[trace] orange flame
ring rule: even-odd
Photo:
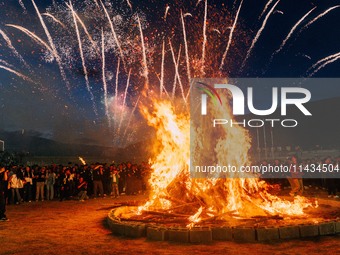
[[[231,217],[244,217],[278,215],[304,215],[303,209],[312,205],[305,197],[296,197],[294,202],[286,201],[267,192],[268,185],[257,178],[248,178],[244,175],[236,175],[229,179],[213,178],[190,178],[189,168],[190,160],[190,120],[188,115],[182,114],[176,114],[174,106],[171,102],[163,100],[154,100],[152,113],[145,105],[141,107],[142,112],[147,120],[149,125],[155,128],[159,145],[155,147],[156,155],[151,163],[153,171],[149,183],[151,189],[149,199],[144,205],[138,208],[138,215],[145,211],[164,211],[185,216],[190,223],[187,227],[191,227],[204,220],[213,218],[227,220]],[[232,127],[224,125],[221,137],[217,142],[215,148],[208,148],[214,151],[217,163],[228,162],[237,166],[249,164],[248,152],[251,140],[247,131],[240,126]],[[224,114],[231,116],[230,108],[224,108]],[[217,114],[222,110],[215,106],[212,114]],[[199,136],[201,131],[198,127],[192,135]],[[195,148],[201,149],[203,144],[195,144]]]

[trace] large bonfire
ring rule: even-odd
[[[150,126],[155,127],[158,143],[155,148],[156,156],[151,161],[152,172],[149,184],[151,189],[149,199],[145,204],[139,207],[137,214],[141,214],[150,212],[163,214],[184,219],[188,227],[204,222],[215,220],[227,221],[232,218],[247,218],[261,216],[273,217],[280,216],[294,216],[303,215],[304,208],[312,206],[311,202],[302,196],[295,197],[293,202],[287,201],[268,193],[269,184],[253,176],[230,176],[234,178],[190,178],[190,119],[189,114],[177,113],[171,101],[154,99],[151,107],[141,107],[142,111]],[[232,127],[225,125],[222,131],[223,134],[213,149],[216,156],[217,163],[231,163],[237,166],[244,165],[249,162],[248,152],[251,140],[246,130],[240,126]],[[191,135],[201,136],[199,128]],[[217,106],[214,111],[219,111]]]

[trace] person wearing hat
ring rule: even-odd
[[[5,214],[6,210],[6,205],[4,193],[5,193],[5,188],[6,190],[7,186],[5,183],[8,179],[8,170],[4,169],[6,168],[2,166],[0,166],[0,221],[8,221],[8,219]]]

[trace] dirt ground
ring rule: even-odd
[[[7,206],[7,215],[10,221],[6,222],[0,222],[0,254],[75,254],[193,254],[197,255],[206,254],[328,254],[340,254],[340,236],[332,236],[303,240],[293,240],[285,242],[265,243],[241,244],[230,242],[216,242],[206,245],[181,244],[165,242],[149,242],[145,238],[133,239],[113,236],[104,224],[106,216],[115,203],[143,199],[143,196],[123,196],[117,200],[111,198],[93,199],[84,202],[72,201],[52,201],[36,202]]]

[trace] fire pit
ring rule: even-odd
[[[138,206],[120,206],[110,211],[107,218],[108,225],[114,234],[131,238],[146,237],[147,240],[160,241],[168,241],[190,243],[208,243],[213,241],[260,242],[282,240],[322,236],[327,235],[335,235],[340,233],[340,213],[335,200],[333,203],[325,199],[319,199],[320,205],[317,210],[312,208],[307,210],[303,216],[286,217],[276,216],[255,216],[248,218],[243,218],[230,214],[230,219],[226,221],[215,219],[200,222],[194,226],[188,226],[190,222],[185,215],[154,211],[146,211],[138,215]]]
[[[150,126],[155,128],[159,144],[155,149],[156,156],[152,164],[153,171],[149,181],[150,192],[148,201],[139,206],[122,206],[112,210],[108,216],[108,224],[114,234],[130,237],[139,237],[146,236],[148,240],[152,240],[199,243],[216,240],[243,241],[247,242],[266,241],[335,234],[340,232],[339,213],[337,205],[331,206],[325,201],[318,201],[299,196],[293,198],[287,197],[279,197],[270,193],[271,186],[257,178],[248,178],[244,176],[233,176],[233,178],[190,178],[189,163],[190,122],[188,115],[176,113],[171,102],[154,100],[152,110],[146,107],[141,109]],[[248,153],[250,140],[246,131],[241,128],[229,129],[222,129],[224,139],[215,149],[217,160],[241,165],[248,161]],[[323,205],[318,207],[319,202]]]

